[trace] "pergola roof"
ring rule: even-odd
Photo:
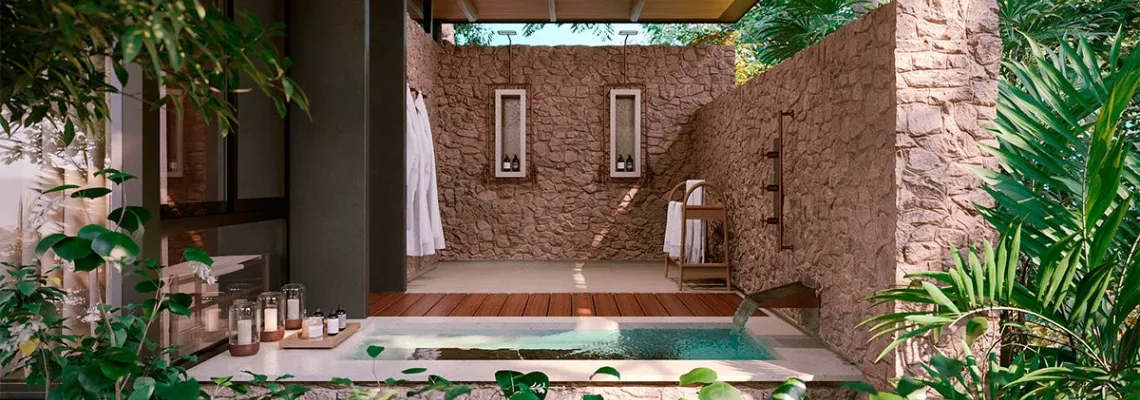
[[[758,0],[408,0],[409,13],[418,20],[424,17],[424,3],[430,3],[433,20],[443,22],[711,22],[728,23],[738,21]]]

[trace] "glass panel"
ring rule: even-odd
[[[258,90],[237,96],[239,123],[236,128],[237,148],[239,163],[237,170],[238,191],[237,198],[242,199],[281,197],[285,196],[285,184],[284,123],[273,102]],[[241,23],[246,23],[242,13],[246,13],[256,16],[262,25],[283,22],[284,12],[284,2],[277,0],[237,0],[233,3],[239,15],[235,18]],[[255,88],[254,83],[244,74],[241,79],[241,87],[246,88]],[[277,44],[279,52],[283,44],[278,39]],[[262,66],[261,70],[269,70],[268,66]]]
[[[191,108],[189,99],[175,99],[182,104],[182,114],[172,105],[165,106],[161,116],[162,151],[161,158],[164,166],[162,180],[162,202],[171,206],[180,211],[185,212],[182,208],[201,203],[225,200],[225,170],[226,150],[225,141],[217,130],[216,124],[210,125],[206,117]],[[164,94],[178,96],[177,89],[171,89]]]
[[[189,354],[225,341],[229,305],[240,298],[254,301],[261,292],[279,287],[283,265],[284,249],[284,221],[276,220],[172,234],[163,238],[164,261],[169,267],[163,270],[166,278],[172,278],[174,291],[191,294],[194,299],[191,318],[168,315],[164,317],[162,337],[164,343],[178,346],[180,354]],[[182,253],[187,246],[205,250],[215,260],[211,272],[218,278],[214,284],[202,280],[195,272],[195,266],[183,260]]]

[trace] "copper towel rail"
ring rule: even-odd
[[[773,201],[774,216],[766,218],[766,224],[777,224],[778,245],[780,250],[792,250],[793,246],[785,244],[784,238],[785,224],[785,220],[783,211],[784,205],[784,191],[785,190],[783,164],[784,156],[783,152],[784,146],[784,117],[794,117],[793,111],[781,111],[778,116],[778,137],[773,140],[773,149],[766,153],[766,158],[773,159],[776,179],[775,184],[769,184],[765,186],[766,191],[774,192]]]

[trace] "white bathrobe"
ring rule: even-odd
[[[429,231],[431,238],[424,250],[432,253],[436,250],[445,248],[445,244],[439,205],[436,158],[434,150],[434,141],[428,111],[422,95],[417,95],[415,103],[415,107],[420,119],[421,143],[427,143],[423,148],[423,165],[426,181],[427,216],[430,223]]]
[[[406,147],[405,151],[406,173],[405,209],[406,217],[406,254],[410,256],[422,256],[420,243],[419,205],[417,198],[418,189],[421,184],[420,156],[421,152],[419,125],[419,119],[416,113],[414,98],[409,87],[406,102],[406,135],[405,139]]]

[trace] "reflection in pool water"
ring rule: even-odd
[[[350,353],[349,359],[367,360],[366,348],[372,344],[386,347],[379,359],[398,360],[474,360],[497,359],[552,360],[610,359],[663,360],[770,360],[775,358],[769,348],[750,334],[738,332],[727,326],[701,329],[653,328],[573,330],[528,330],[458,329],[441,332],[430,332],[403,330],[378,330],[371,332],[359,346]]]

